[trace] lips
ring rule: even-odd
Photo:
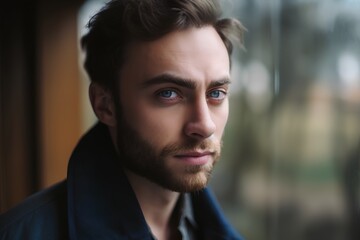
[[[214,153],[209,151],[203,152],[199,152],[196,151],[192,152],[188,152],[175,155],[175,158],[187,164],[192,165],[203,165],[207,163],[212,160],[213,156]]]

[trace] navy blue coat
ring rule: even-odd
[[[116,160],[116,154],[108,132],[106,126],[99,123],[83,137],[74,151],[69,163],[67,180],[34,195],[18,206],[6,213],[0,216],[0,240],[41,240],[45,239],[54,240],[70,239],[75,240],[126,239],[151,240],[152,238],[138,202],[134,193],[125,175],[121,170],[120,162]],[[192,200],[195,217],[199,227],[201,239],[212,240],[238,240],[242,239],[225,219],[213,195],[208,188],[192,194]]]

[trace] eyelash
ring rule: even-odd
[[[210,91],[208,95],[207,93],[208,98],[211,98],[215,100],[216,101],[221,101],[225,99],[227,95],[227,92],[224,90],[219,89],[215,89],[211,91]],[[219,96],[214,98],[210,96],[212,93],[216,92],[217,92]]]
[[[163,101],[165,101],[170,102],[175,101],[182,98],[178,92],[177,90],[171,89],[162,89],[162,90],[157,91],[155,95]],[[176,94],[178,96],[172,97],[171,96],[169,97],[163,96],[161,95],[167,92],[172,94]]]

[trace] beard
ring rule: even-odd
[[[151,142],[144,138],[122,117],[118,115],[117,126],[117,145],[120,160],[124,168],[153,182],[161,186],[166,189],[177,192],[191,192],[203,189],[207,184],[210,178],[214,165],[218,162],[220,155],[221,143],[210,139],[196,140],[189,137],[180,143],[174,143],[164,146],[160,151],[156,151],[156,147],[151,144]],[[192,151],[208,151],[212,152],[210,161],[203,165],[187,165],[174,157],[179,154]]]

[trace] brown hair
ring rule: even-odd
[[[90,78],[90,80],[110,89],[116,85],[117,76],[125,57],[125,51],[128,44],[134,41],[148,41],[155,40],[175,30],[180,30],[192,27],[199,27],[210,25],[214,27],[222,39],[227,49],[230,57],[233,47],[232,40],[236,40],[242,48],[242,38],[244,29],[241,23],[235,19],[219,19],[220,13],[220,7],[217,0],[113,0],[106,4],[96,15],[92,17],[88,25],[89,31],[81,40],[82,47],[86,51],[85,68]]]

